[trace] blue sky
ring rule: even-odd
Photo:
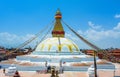
[[[0,0],[0,45],[7,47],[12,47],[16,46],[20,44],[31,37],[32,37],[38,32],[45,26],[51,22],[54,18],[55,13],[58,7],[61,11],[62,12],[63,20],[78,32],[84,37],[101,48],[106,48],[113,47],[120,48],[120,3],[119,5],[120,1],[118,0]],[[80,48],[87,48],[89,47],[81,42],[77,44],[79,44]],[[75,37],[72,39],[76,39],[76,41],[79,41],[79,39]],[[66,35],[73,36],[69,34],[68,34]]]

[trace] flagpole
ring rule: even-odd
[[[93,76],[97,77],[97,68],[96,57],[96,51],[94,51],[94,71],[95,75]]]

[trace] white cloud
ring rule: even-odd
[[[100,25],[96,25],[94,24],[90,21],[88,21],[88,24],[91,28],[96,29],[101,29],[101,26]]]
[[[83,34],[87,36],[86,37],[92,40],[99,40],[109,38],[107,39],[112,38],[120,38],[120,32],[119,31],[109,30],[103,30],[99,31],[92,29],[90,29],[88,30]]]
[[[117,14],[113,17],[117,18],[120,18],[120,14]]]
[[[110,30],[104,30],[100,28],[102,27],[100,27],[96,29],[96,24],[93,23],[89,21],[89,26],[91,27],[85,31],[78,30],[80,31],[77,31],[81,34],[82,34],[83,37],[89,41],[100,47],[105,48],[112,47],[116,47],[120,48],[120,43],[119,45],[120,41],[119,38],[120,40],[120,23],[117,23],[119,24],[112,29]],[[95,28],[90,28],[92,27],[93,27]]]
[[[86,35],[87,38],[89,38],[89,39],[93,39],[93,40],[100,40],[100,39],[104,39],[104,38],[120,38],[120,31],[116,31],[116,30],[120,30],[120,23],[118,23],[118,25],[111,30],[103,30],[103,29],[101,29],[101,26],[98,26],[99,25],[94,24],[90,21],[88,22],[88,24],[90,26],[90,28],[84,32],[80,32],[83,33],[84,35]],[[92,28],[91,27],[92,27]],[[97,30],[96,30],[97,29]]]
[[[32,37],[34,37],[34,35],[32,34],[28,34],[24,36],[20,36],[13,34],[9,34],[11,33],[3,32],[5,33],[0,33],[0,45],[7,47],[15,47],[21,44]]]
[[[119,22],[116,27],[112,28],[115,30],[120,30],[120,22]]]

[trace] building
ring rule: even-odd
[[[115,58],[120,58],[120,49],[107,49],[105,51],[107,53],[107,55],[111,55],[114,56]],[[104,54],[99,52],[97,53],[97,55],[100,59],[106,59],[106,60],[110,60],[110,58],[109,57],[108,58],[104,56]],[[88,55],[94,55],[94,50],[85,50],[84,53]],[[104,51],[104,50],[103,51]]]
[[[4,48],[0,48],[0,62],[3,58],[1,57],[6,54],[6,50]]]

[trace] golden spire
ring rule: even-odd
[[[58,9],[55,16],[56,21],[52,32],[52,37],[64,37],[65,33],[61,23],[61,20],[62,16],[60,10]]]

